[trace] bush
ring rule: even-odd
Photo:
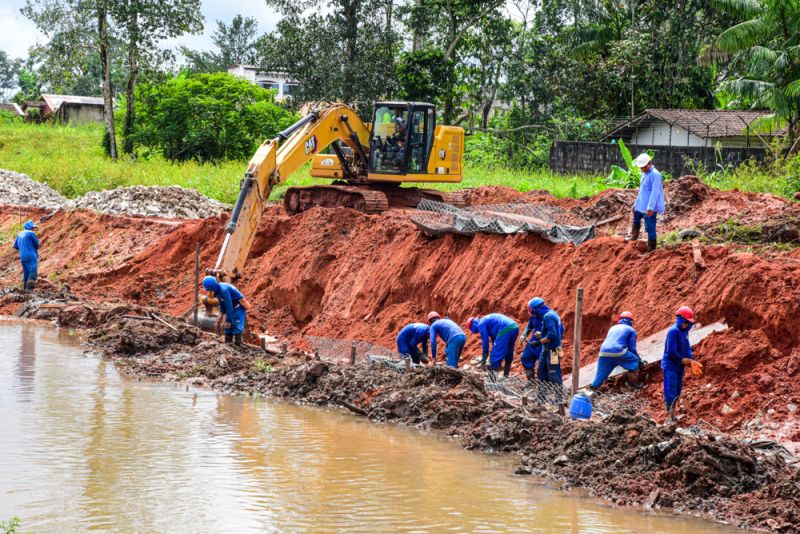
[[[204,162],[237,159],[248,159],[262,142],[296,121],[297,116],[274,102],[274,93],[250,82],[226,73],[179,75],[159,84],[142,84],[137,91],[137,123],[133,138],[137,144],[161,152],[164,157],[172,161],[198,160]]]

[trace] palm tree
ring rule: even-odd
[[[772,113],[753,124],[753,128],[772,131],[788,128],[790,154],[795,148],[795,141],[800,125],[800,0],[710,0],[713,7],[742,21],[719,34],[710,55],[729,60],[729,79],[723,82],[722,89],[752,102],[754,108],[769,108]]]

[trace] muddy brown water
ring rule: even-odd
[[[701,520],[616,508],[551,488],[534,478],[512,476],[514,458],[465,452],[455,442],[403,428],[380,425],[338,411],[247,399],[124,378],[111,364],[87,353],[73,333],[30,323],[0,322],[0,520],[19,515],[24,531],[46,532],[107,531],[181,532],[415,531],[493,532],[688,533],[724,532],[725,527]]]

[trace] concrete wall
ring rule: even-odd
[[[631,139],[629,144],[657,146],[714,147],[719,146],[725,148],[748,148],[748,140],[746,135],[735,136],[720,138],[703,138],[694,134],[679,126],[674,125],[670,128],[670,124],[663,121],[654,121],[653,123],[638,130]],[[756,136],[751,135],[749,147],[764,147],[762,141]]]
[[[66,123],[78,124],[92,122],[102,122],[104,119],[104,110],[102,106],[82,104],[63,103],[60,108],[59,112],[63,121]]]

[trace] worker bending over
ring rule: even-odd
[[[33,221],[29,220],[24,224],[24,229],[17,234],[13,247],[18,250],[23,273],[23,291],[33,291],[35,283],[37,278],[39,241],[34,231],[37,226]]]
[[[633,316],[631,312],[625,311],[619,315],[618,323],[610,328],[605,339],[600,348],[595,378],[589,389],[596,390],[604,383],[614,369],[619,366],[629,371],[629,383],[635,387],[639,384],[638,377],[641,361],[636,348],[637,333],[633,326]]]
[[[564,328],[559,315],[547,306],[541,297],[536,297],[530,301],[529,306],[534,316],[542,322],[542,330],[534,333],[534,345],[541,344],[542,351],[538,373],[538,377],[540,381],[562,385],[562,380],[560,363],[562,350],[562,339]]]
[[[663,372],[663,392],[666,412],[670,421],[675,420],[675,409],[681,394],[685,366],[692,366],[695,374],[700,374],[702,366],[694,360],[689,339],[689,332],[695,321],[693,310],[686,306],[681,306],[676,312],[676,322],[668,331],[666,336],[664,353],[661,364]]]
[[[235,345],[241,345],[242,341],[242,335],[245,329],[246,315],[249,305],[244,297],[236,287],[230,284],[222,282],[218,282],[214,276],[206,276],[202,283],[205,290],[212,292],[219,302],[219,307],[222,314],[218,320],[222,322],[224,314],[225,325],[224,334],[226,343],[230,343],[235,341]]]
[[[515,343],[519,335],[519,328],[516,322],[504,315],[497,313],[493,313],[482,317],[473,317],[468,320],[467,325],[470,331],[481,335],[482,349],[481,369],[485,369],[487,358],[489,358],[489,369],[493,371],[499,371],[501,363],[505,362],[503,373],[505,377],[509,376],[513,359]],[[490,344],[492,344],[490,357]]]
[[[422,323],[412,323],[402,328],[397,337],[397,349],[400,354],[410,356],[411,360],[416,364],[428,362],[428,343],[430,326]]]
[[[657,243],[657,234],[656,230],[657,214],[665,212],[662,175],[655,168],[649,155],[645,153],[640,155],[632,163],[641,169],[642,174],[639,191],[634,204],[632,229],[629,240],[638,241],[642,220],[644,220],[645,230],[648,236],[647,245],[648,251],[655,250]]]
[[[447,318],[442,319],[437,312],[433,311],[428,314],[428,321],[431,326],[429,332],[431,347],[431,360],[434,365],[436,361],[436,356],[437,336],[442,338],[446,345],[445,353],[447,365],[451,367],[457,367],[466,341],[466,336],[463,330],[454,322]]]
[[[536,332],[541,332],[542,328],[542,323],[541,318],[534,314],[534,309],[533,304],[536,299],[532,299],[529,303],[528,308],[529,320],[520,338],[520,346],[524,345],[524,349],[521,356],[521,362],[529,383],[533,382],[536,376],[535,371],[536,363],[540,360],[542,352],[542,346],[538,339],[532,335]]]

